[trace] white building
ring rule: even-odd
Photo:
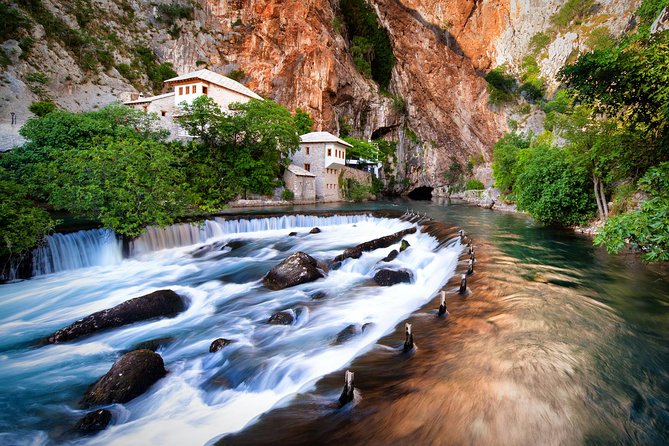
[[[341,171],[345,168],[346,150],[353,146],[328,132],[311,132],[300,137],[300,148],[291,158],[291,163],[315,175],[315,192],[317,201],[337,201],[341,199],[339,180]]]
[[[202,69],[166,80],[164,84],[172,89],[170,92],[156,96],[146,97],[141,96],[123,104],[149,112],[154,112],[160,117],[162,125],[170,130],[172,137],[188,137],[187,133],[179,127],[174,118],[181,115],[181,103],[191,104],[197,98],[204,95],[211,97],[223,110],[228,110],[231,103],[244,103],[252,99],[263,100],[261,97],[243,85],[229,78],[206,69]]]

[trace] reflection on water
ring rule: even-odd
[[[311,390],[269,413],[241,433],[223,438],[222,444],[266,444],[271,442],[294,444],[470,444],[481,445],[594,444],[626,444],[663,445],[669,443],[669,275],[664,268],[640,264],[634,257],[610,256],[592,245],[590,238],[567,232],[538,227],[526,216],[484,210],[470,206],[396,202],[400,208],[410,207],[438,220],[466,228],[476,241],[478,263],[470,284],[472,293],[463,299],[452,293],[447,304],[451,315],[445,322],[434,317],[437,298],[411,316],[418,350],[412,357],[402,357],[384,347],[402,343],[402,325],[397,325],[395,333],[379,341],[376,348],[351,364],[362,397],[355,407],[337,412],[326,404],[335,399],[342,382],[341,371],[324,378]]]

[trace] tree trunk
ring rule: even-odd
[[[599,181],[600,194],[600,198],[602,203],[602,207],[604,212],[604,215],[607,219],[609,215],[608,209],[608,206],[604,191],[603,181]]]
[[[599,180],[595,174],[593,172],[593,182],[594,192],[597,204],[599,215],[600,220],[604,220],[604,213],[603,209],[602,204],[600,201],[599,192],[599,184],[600,184]]]

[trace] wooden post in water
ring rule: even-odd
[[[412,332],[412,326],[410,323],[406,323],[405,326],[405,332],[406,336],[404,345],[403,350],[404,353],[411,351],[414,347],[414,344]]]
[[[465,234],[464,236],[464,231],[462,228],[460,231],[459,229],[459,234],[461,241],[464,240]]]
[[[468,262],[468,266],[467,275],[471,275],[473,273],[474,269],[474,260],[472,259],[471,258]]]
[[[440,308],[439,306],[438,315],[440,317],[444,317],[448,315],[448,313],[446,305],[446,295],[445,291],[441,291],[440,296],[441,294]]]
[[[343,407],[354,399],[354,373],[349,370],[347,370],[345,374],[345,383],[341,394],[339,398],[340,407]]]
[[[466,294],[467,286],[467,274],[462,274],[460,283],[459,292],[462,295]]]

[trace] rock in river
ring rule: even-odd
[[[282,311],[272,315],[268,320],[267,323],[273,325],[291,325],[294,320],[294,316],[290,312],[286,311]]]
[[[218,338],[212,342],[209,348],[209,352],[212,353],[216,352],[220,350],[224,347],[232,343],[232,341],[228,339],[220,338]]]
[[[374,277],[374,281],[379,285],[384,286],[390,286],[401,283],[411,283],[412,279],[412,274],[410,271],[402,269],[400,270],[382,269],[377,272]]]
[[[271,290],[279,290],[301,284],[314,281],[325,276],[319,268],[317,260],[305,253],[301,252],[296,252],[284,260],[270,271],[263,279],[263,284]]]
[[[103,330],[153,318],[173,316],[183,311],[186,306],[182,298],[172,290],[159,290],[144,296],[131,299],[112,308],[97,312],[75,322],[64,328],[57,331],[46,339],[45,343],[60,343]]]
[[[127,402],[147,391],[152,385],[166,374],[162,357],[158,354],[147,350],[137,350],[125,354],[119,358],[105,375],[88,389],[80,404],[83,408],[99,405]]]
[[[101,409],[88,413],[78,421],[74,428],[76,430],[83,433],[94,433],[105,429],[112,419],[112,415],[110,411],[105,409]]]

